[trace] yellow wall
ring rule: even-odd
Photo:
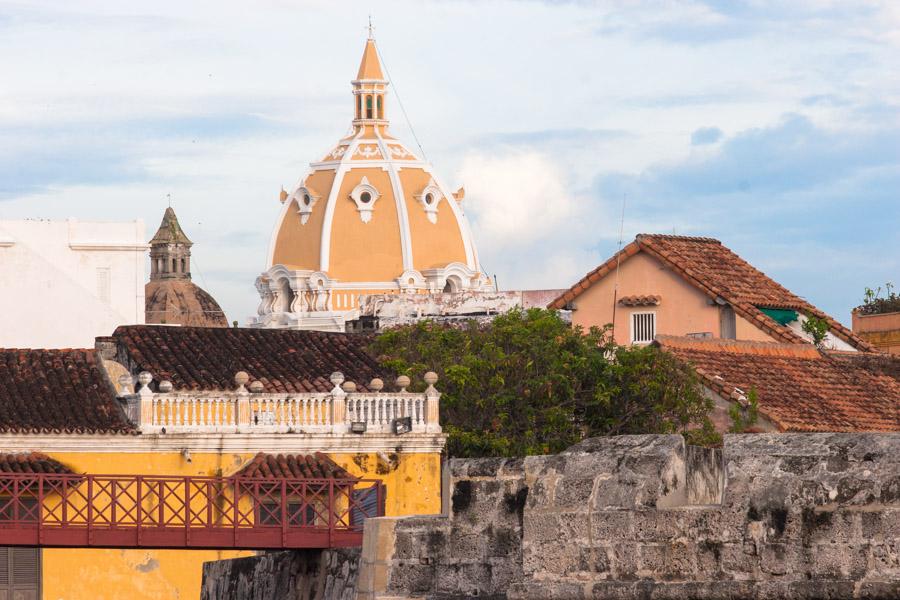
[[[331,234],[329,276],[340,281],[392,281],[403,272],[402,251],[400,240],[400,227],[397,209],[389,174],[381,169],[352,169],[345,175],[335,202]],[[374,203],[371,219],[368,223],[362,222],[357,206],[350,196],[351,191],[359,184],[364,176],[381,194]]]
[[[203,562],[254,554],[249,551],[182,550],[148,550],[45,548],[43,552],[43,598],[58,600],[86,600],[124,598],[131,600],[154,599],[199,598]],[[387,464],[372,453],[330,455],[335,461],[355,476],[382,480],[387,487],[386,510],[387,515],[432,514],[440,511],[440,454],[389,455]],[[48,453],[77,473],[215,476],[229,476],[256,453],[194,453],[189,464],[179,452],[157,453]]]
[[[305,270],[318,270],[320,266],[320,253],[322,226],[324,215],[335,174],[333,170],[313,172],[303,184],[318,198],[306,223],[302,223],[296,202],[292,202],[280,224],[273,255],[273,265],[282,264],[292,269]]]
[[[467,263],[461,230],[449,203],[456,201],[451,197],[442,199],[438,205],[437,222],[433,223],[429,220],[422,204],[414,197],[425,189],[432,177],[420,169],[405,169],[400,172],[401,181],[406,197],[406,207],[409,218],[412,252],[415,269],[420,270],[444,267],[452,262]]]

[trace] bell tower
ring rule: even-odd
[[[191,280],[190,261],[192,243],[181,228],[174,210],[169,206],[165,212],[160,227],[150,242],[150,251],[151,269],[150,280]]]

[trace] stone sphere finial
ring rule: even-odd
[[[159,383],[158,390],[163,393],[168,393],[172,391],[173,385],[171,381],[168,380],[164,380]]]
[[[336,371],[331,374],[330,379],[331,383],[337,387],[341,385],[344,382],[345,378],[342,372]]]
[[[343,383],[342,387],[343,391],[347,393],[351,393],[356,392],[357,388],[356,384],[351,381],[347,381]]]
[[[244,371],[238,371],[234,377],[234,382],[239,388],[244,386],[249,380],[249,374]]]
[[[263,392],[264,386],[262,382],[258,380],[254,380],[256,381],[251,382],[249,386],[249,392],[256,394]]]
[[[138,376],[138,381],[142,386],[146,387],[151,381],[152,383],[153,378],[151,373],[147,371],[142,371]]]
[[[409,387],[411,381],[409,377],[405,375],[401,375],[396,378],[395,382],[396,386],[400,389],[401,392],[405,392],[407,387]]]
[[[430,386],[432,386],[437,382],[439,378],[437,374],[433,371],[429,371],[425,373],[424,378],[425,383]]]
[[[375,392],[379,392],[384,388],[384,383],[382,379],[378,378],[373,378],[369,385],[369,389]]]

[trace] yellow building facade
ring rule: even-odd
[[[283,205],[270,242],[267,270],[255,281],[261,300],[257,316],[251,319],[251,326],[343,331],[345,323],[358,317],[361,296],[376,294],[412,294],[493,291],[493,285],[480,266],[477,251],[462,207],[464,189],[452,192],[427,162],[389,132],[389,82],[385,77],[374,39],[368,38],[357,76],[352,82],[352,130],[308,169],[290,192],[283,191],[280,198]]]
[[[260,455],[309,456],[322,452],[347,477],[383,483],[385,515],[435,514],[441,510],[441,454],[445,439],[437,419],[439,395],[432,384],[425,393],[406,392],[407,380],[379,379],[378,362],[367,354],[361,338],[350,334],[197,327],[130,326],[119,328],[113,336],[99,339],[94,350],[0,350],[0,474],[0,553],[8,563],[0,566],[0,596],[28,600],[39,597],[65,600],[117,598],[146,599],[199,597],[203,562],[249,555],[256,551],[238,548],[194,549],[43,547],[34,555],[39,563],[33,567],[29,549],[3,547],[4,528],[11,527],[10,487],[2,483],[24,473],[46,473],[48,461],[73,476],[99,475],[230,478]],[[60,513],[58,495],[43,494],[42,521],[46,529]],[[134,491],[120,486],[126,513]],[[194,497],[190,507],[203,515],[203,497]],[[397,433],[394,422],[408,417],[408,429]],[[180,510],[178,503],[165,507],[167,516]],[[4,580],[4,568],[12,574]]]

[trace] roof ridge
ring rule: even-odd
[[[721,352],[767,356],[778,356],[816,360],[822,359],[822,354],[816,347],[810,344],[804,344],[725,339],[719,338],[693,338],[684,336],[658,335],[655,340],[660,347],[711,352]]]
[[[645,238],[681,240],[708,243],[714,243],[722,245],[721,239],[703,236],[690,236],[671,234],[662,234],[638,233],[635,239],[638,240]]]

